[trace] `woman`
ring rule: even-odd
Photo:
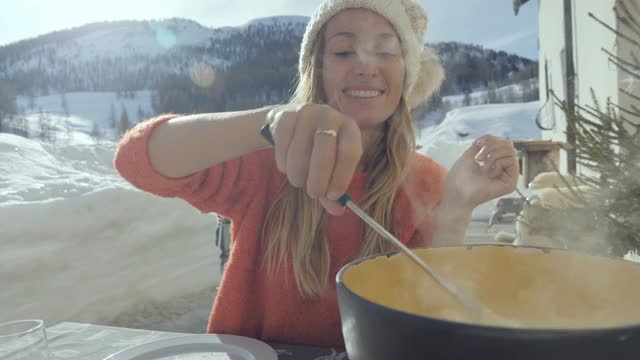
[[[343,346],[334,279],[340,267],[357,257],[396,249],[334,200],[347,191],[363,209],[410,247],[461,244],[473,207],[514,190],[518,173],[515,152],[510,142],[489,135],[481,138],[457,160],[449,173],[432,160],[415,152],[415,137],[409,107],[425,100],[440,84],[443,72],[434,55],[422,48],[427,19],[425,11],[414,0],[324,0],[311,19],[303,39],[299,65],[299,82],[290,104],[240,112],[185,116],[165,115],[138,125],[122,139],[114,162],[118,171],[135,186],[160,196],[181,197],[203,212],[215,212],[232,220],[233,246],[208,325],[208,332],[236,334],[276,342],[322,346]],[[274,138],[274,148],[260,136],[259,131],[266,122]]]

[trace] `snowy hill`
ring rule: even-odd
[[[259,106],[260,98],[271,97],[270,101],[279,101],[287,97],[290,85],[296,73],[299,47],[308,18],[303,16],[278,16],[253,20],[241,26],[212,29],[191,20],[178,18],[153,21],[121,21],[94,23],[71,29],[59,31],[0,47],[0,81],[14,93],[20,95],[47,95],[51,93],[101,91],[135,91],[156,89],[162,80],[175,75],[190,79],[199,66],[207,66],[227,79],[232,79],[233,83],[224,83],[225,93],[229,93],[225,110],[243,106]],[[474,45],[447,42],[431,44],[442,59],[447,75],[443,90],[444,95],[461,93],[465,89],[477,90],[492,84],[504,86],[526,79],[537,77],[537,63],[515,55]],[[247,104],[232,104],[238,97],[254,99]]]
[[[448,143],[471,141],[487,133],[513,140],[530,140],[541,139],[541,131],[534,122],[540,106],[538,101],[528,103],[500,104],[480,105],[454,109],[448,112],[443,122],[437,126],[423,129],[418,142],[426,149],[442,142],[450,142]]]
[[[110,28],[81,34],[73,39],[62,44],[56,44],[56,47],[48,46],[44,48],[53,52],[53,56],[70,59],[77,63],[82,63],[102,57],[157,56],[175,47],[199,47],[206,46],[212,35],[211,29],[206,28],[194,21],[182,19],[170,19],[170,20],[133,23],[124,22]],[[37,65],[32,62],[32,66]]]
[[[476,92],[490,86],[502,87],[529,79],[538,79],[538,63],[529,59],[523,58],[514,54],[509,54],[503,51],[497,51],[476,45],[453,42],[442,42],[431,45],[439,56],[443,64],[447,78],[441,90],[442,95],[451,95],[463,93],[467,91]]]
[[[294,16],[277,16],[261,18],[255,19],[250,21],[244,25],[245,27],[252,26],[258,26],[265,25],[270,26],[282,24],[298,24],[306,26],[309,20],[308,16]]]
[[[157,81],[169,75],[181,74],[189,76],[195,64],[203,64],[219,70],[227,68],[231,63],[240,62],[255,55],[256,45],[268,43],[272,39],[285,40],[289,43],[299,43],[308,18],[285,16],[262,19],[241,26],[211,29],[191,20],[177,18],[157,21],[121,21],[96,23],[48,34],[0,47],[0,80],[10,84],[12,92],[22,95],[45,95],[51,92],[106,91],[125,91],[151,89]]]
[[[224,39],[236,34],[263,27],[285,27],[289,25],[306,26],[309,17],[297,16],[277,16],[254,20],[242,26],[215,29],[206,27],[192,20],[180,18],[174,18],[162,20],[132,21],[119,21],[95,23],[47,34],[31,39],[0,47],[0,57],[6,60],[7,69],[9,76],[13,72],[34,69],[41,61],[41,57],[46,56],[47,65],[52,65],[59,61],[75,63],[81,63],[102,58],[151,57],[160,56],[172,50],[185,50],[191,48],[207,48],[214,41]],[[27,55],[34,59],[24,59]]]

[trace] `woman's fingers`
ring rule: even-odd
[[[339,128],[336,127],[335,121],[328,120],[329,114],[324,114],[318,122],[318,127],[315,132],[313,138],[313,149],[311,155],[309,171],[306,186],[306,190],[310,197],[315,198],[325,197],[331,180],[336,160]]]
[[[339,203],[333,200],[330,200],[324,197],[320,197],[319,200],[321,204],[325,209],[328,213],[334,216],[340,216],[344,214],[346,210],[346,207],[341,206]]]
[[[315,120],[301,117],[299,113],[292,139],[287,150],[286,167],[286,174],[290,183],[295,187],[302,188],[306,186],[310,165],[310,160],[312,151],[314,144],[313,139],[317,125]]]
[[[354,121],[327,105],[307,104],[293,108],[286,106],[269,113],[267,120],[274,138],[276,162],[279,170],[285,173],[290,183],[295,187],[304,188],[310,197],[318,199],[328,212],[334,215],[341,215],[345,209],[335,201],[346,192],[362,155],[362,144],[360,130]]]
[[[296,125],[296,113],[281,108],[272,110],[267,117],[267,120],[271,127],[269,127],[275,143],[275,154],[277,167],[282,173],[286,173],[286,167],[288,150],[293,137]]]
[[[497,160],[508,157],[516,159],[516,153],[514,149],[509,145],[496,148],[491,152],[487,155],[484,161],[484,165],[489,168],[493,168]]]
[[[517,162],[515,158],[511,156],[507,156],[496,160],[493,165],[490,169],[489,177],[492,179],[497,179],[495,178],[501,179],[501,176],[506,172],[509,178],[516,178],[517,168]]]
[[[476,140],[475,144],[481,147],[480,151],[475,155],[475,160],[481,162],[485,162],[490,154],[494,152],[499,151],[503,149],[510,149],[515,152],[515,150],[511,141],[491,135],[485,135]]]
[[[346,191],[352,179],[363,152],[360,131],[355,122],[345,122],[341,128],[338,134],[337,150],[335,164],[329,185],[326,197],[331,200],[338,200]]]

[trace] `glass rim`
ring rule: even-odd
[[[6,326],[19,323],[30,323],[28,322],[36,323],[31,327],[26,330],[23,331],[5,335],[0,334],[0,338],[14,337],[30,333],[39,329],[43,327],[44,326],[44,322],[43,320],[35,319],[27,319],[23,320],[17,320],[4,323],[0,324],[0,328]]]

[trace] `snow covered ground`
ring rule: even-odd
[[[118,175],[112,165],[115,143],[108,140],[97,146],[88,134],[94,119],[107,129],[110,104],[115,102],[118,119],[123,105],[134,121],[138,105],[150,114],[149,92],[139,92],[135,98],[116,101],[113,93],[86,93],[66,94],[74,127],[71,138],[67,137],[60,95],[36,98],[37,105],[58,124],[55,145],[38,141],[37,112],[27,113],[33,139],[0,133],[0,255],[0,310],[0,322],[24,318],[41,318],[51,325],[61,321],[81,321],[106,324],[135,325],[152,324],[157,328],[191,331],[204,331],[215,287],[220,280],[218,252],[214,245],[215,216],[201,214],[182,200],[157,198],[136,190]],[[115,139],[115,131],[109,131],[106,137]],[[25,106],[27,99],[20,99],[20,105]]]
[[[138,313],[130,310],[145,304],[176,302],[187,294],[208,292],[219,280],[217,252],[213,245],[215,218],[211,215],[203,215],[181,200],[157,198],[135,190],[118,176],[112,166],[114,143],[98,146],[78,145],[54,146],[8,134],[0,134],[0,284],[4,284],[0,296],[0,322],[14,319],[35,317],[45,319],[49,325],[66,320],[111,323],[123,312]],[[206,321],[207,309],[201,318]]]
[[[66,95],[73,127],[72,137],[68,137],[64,126],[59,125],[56,143],[50,144],[9,134],[0,134],[0,268],[0,310],[0,322],[24,318],[42,318],[50,325],[63,321],[77,321],[181,331],[203,331],[220,275],[217,249],[214,245],[215,216],[203,215],[181,200],[159,198],[138,191],[118,176],[112,165],[115,142],[106,140],[97,146],[88,134],[94,120],[108,130],[110,106],[114,104],[118,119],[123,105],[134,122],[138,106],[151,115],[149,92],[139,92],[134,99],[116,99],[113,93],[78,93]],[[440,125],[423,131],[418,142],[423,146],[422,151],[449,167],[472,139],[487,132],[512,138],[538,138],[533,121],[538,106],[536,102],[525,104],[486,105],[453,110]],[[59,94],[35,99],[38,107],[62,124],[66,122]],[[37,137],[37,113],[26,111],[33,137]],[[478,218],[487,217],[492,205],[473,215]],[[28,99],[20,98],[18,103],[26,109]],[[108,138],[116,139],[115,131],[109,129]]]

